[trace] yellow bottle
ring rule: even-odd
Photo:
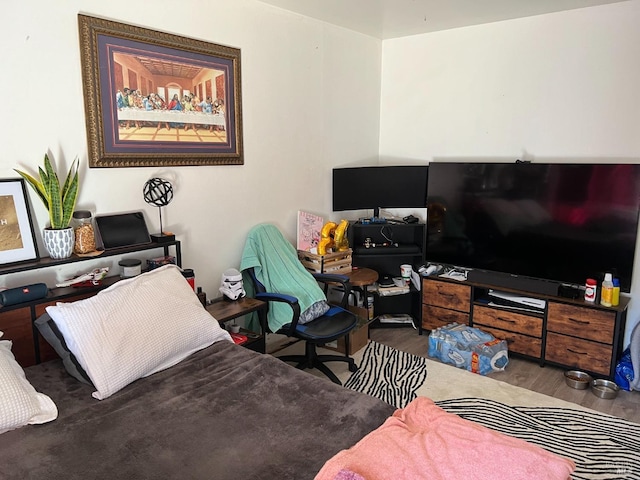
[[[601,289],[601,299],[600,303],[604,306],[611,307],[612,305],[613,290],[612,273],[606,273]]]
[[[619,279],[616,278],[612,280],[613,284],[612,300],[611,302],[612,306],[618,306],[619,304],[620,292],[620,284]]]

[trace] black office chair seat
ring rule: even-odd
[[[351,313],[339,307],[332,307],[324,316],[302,325],[298,324],[296,330],[295,337],[305,341],[305,355],[286,355],[277,357],[286,362],[297,362],[296,368],[300,369],[315,368],[322,372],[335,383],[342,384],[337,377],[324,363],[338,361],[348,363],[349,371],[354,372],[358,369],[354,360],[348,356],[349,348],[349,338],[348,333],[357,325],[357,318]],[[332,355],[326,354],[320,356],[317,352],[317,347],[336,340],[343,336],[345,340],[345,355]],[[289,335],[291,324],[286,324],[277,333]]]

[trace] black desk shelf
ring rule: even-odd
[[[146,244],[108,249],[101,254],[96,256],[79,256],[75,254],[68,258],[64,259],[53,259],[49,257],[44,257],[37,260],[15,263],[8,265],[0,266],[0,275],[4,275],[68,264],[94,260],[98,260],[102,258],[116,256],[136,252],[162,248],[165,256],[169,255],[169,247],[175,247],[176,255],[176,264],[181,267],[181,252],[180,241],[175,240],[170,242],[159,243],[153,242]]]

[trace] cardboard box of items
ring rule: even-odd
[[[349,333],[349,355],[353,355],[353,354],[367,345],[369,337],[369,325],[372,320],[369,320],[367,309],[361,307],[349,306],[349,310],[355,313],[358,317],[358,324],[355,329]],[[345,340],[344,337],[323,346],[325,348],[343,353],[345,353]]]

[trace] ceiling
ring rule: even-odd
[[[518,18],[586,7],[620,2],[630,0],[261,0],[262,2],[382,39],[387,39]]]

